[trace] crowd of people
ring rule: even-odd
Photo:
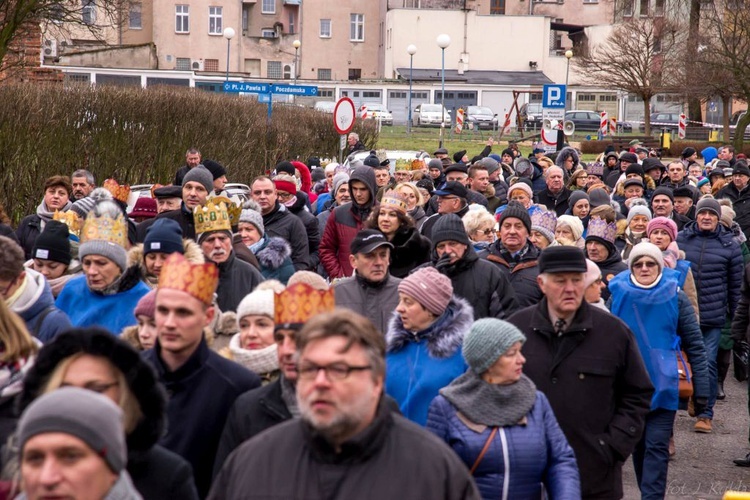
[[[383,150],[340,164],[314,158],[281,162],[250,181],[246,201],[225,191],[229,170],[191,147],[170,185],[156,185],[129,209],[130,187],[109,178],[99,185],[86,169],[47,178],[37,210],[13,228],[0,206],[0,491],[23,498],[59,497],[128,499],[367,498],[622,498],[622,464],[632,458],[642,499],[665,497],[676,412],[682,408],[695,418],[694,432],[713,433],[715,401],[725,398],[723,387],[733,356],[737,376],[746,375],[750,321],[750,249],[750,167],[731,147],[684,150],[680,158],[666,163],[638,144],[620,153],[609,149],[587,164],[572,146],[551,154],[536,146],[527,158],[513,145],[495,155],[492,139],[477,156],[441,149],[392,165]],[[350,153],[365,149],[356,135],[350,136]],[[750,454],[734,463],[750,468]]]

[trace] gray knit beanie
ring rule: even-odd
[[[455,241],[466,245],[470,245],[470,241],[467,234],[462,221],[458,215],[452,213],[440,215],[432,229],[431,237],[433,245],[433,250],[441,241]]]
[[[494,318],[484,318],[474,322],[469,331],[464,337],[462,350],[464,358],[468,365],[478,375],[487,371],[496,361],[502,355],[516,342],[524,343],[527,339],[520,330],[511,323]]]
[[[242,223],[247,223],[251,224],[256,227],[261,236],[265,235],[265,231],[262,216],[259,212],[251,208],[246,208],[241,211],[239,222]]]
[[[74,387],[63,387],[39,397],[28,406],[19,420],[17,433],[21,451],[28,440],[37,435],[48,433],[63,433],[77,437],[85,443],[105,461],[113,472],[118,473],[125,468],[127,456],[121,409],[106,397],[90,390]]]
[[[332,181],[332,185],[333,189],[330,195],[335,199],[336,194],[338,190],[343,184],[348,183],[349,179],[349,175],[345,173],[339,173],[334,176]]]
[[[652,219],[652,214],[648,207],[644,205],[636,205],[629,208],[627,219],[628,225],[636,215],[642,215],[646,217],[650,222]]]
[[[78,253],[79,260],[83,260],[87,255],[100,255],[112,260],[123,272],[127,267],[127,251],[121,246],[115,243],[103,240],[91,240],[80,244]]]
[[[632,271],[633,264],[639,259],[644,256],[652,258],[658,265],[661,271],[664,267],[663,252],[654,244],[646,241],[642,241],[633,247],[630,253],[628,261],[628,268]]]
[[[183,179],[182,185],[184,186],[188,182],[197,182],[203,185],[209,193],[213,191],[213,174],[206,168],[202,165],[199,165],[190,169]]]

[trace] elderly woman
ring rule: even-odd
[[[580,498],[580,480],[575,456],[560,427],[546,397],[522,371],[525,360],[520,348],[526,339],[522,333],[510,323],[492,317],[475,321],[463,342],[463,355],[470,368],[441,391],[429,407],[427,427],[453,449],[471,471],[483,499],[514,498],[542,498],[545,492],[548,497],[566,499]]]
[[[555,231],[555,239],[560,245],[575,246],[582,249],[585,245],[585,241],[583,237],[584,229],[583,224],[579,217],[571,215],[563,215],[557,218],[557,223]]]
[[[166,396],[162,387],[157,383],[153,369],[141,357],[139,353],[124,341],[99,328],[72,329],[60,335],[39,351],[36,362],[27,375],[19,405],[23,409],[45,394],[59,392],[62,387],[71,386],[98,393],[107,398],[120,408],[125,435],[127,446],[127,469],[137,490],[145,500],[175,498],[198,499],[190,466],[183,458],[157,444],[165,431],[166,421],[165,414]],[[87,421],[93,430],[99,429],[95,423]],[[88,418],[96,417],[93,412]]]
[[[546,210],[539,210],[531,216],[531,231],[529,237],[530,241],[539,249],[542,250],[549,246],[555,246],[559,244],[555,238],[555,233],[557,225],[557,217],[555,212]]]
[[[45,226],[44,230],[36,239],[32,253],[32,258],[23,265],[38,272],[44,276],[51,289],[53,296],[57,297],[70,279],[81,274],[81,266],[79,261],[73,258],[68,225],[52,219]]]
[[[30,259],[36,239],[42,231],[47,222],[52,221],[55,211],[64,212],[71,208],[72,204],[70,198],[72,187],[69,177],[57,175],[47,179],[44,184],[44,193],[42,201],[36,210],[35,214],[29,215],[23,218],[17,227],[16,234],[19,243],[24,250],[26,260]]]
[[[462,217],[462,221],[467,234],[474,248],[477,252],[488,249],[486,248],[496,240],[496,227],[497,223],[494,217],[488,212],[481,207],[475,209],[471,209]]]
[[[648,224],[652,219],[652,215],[644,199],[631,206],[628,213],[625,225],[618,223],[618,233],[615,241],[615,245],[623,260],[627,260],[633,247],[642,241],[646,236],[646,232]]]
[[[65,286],[56,301],[56,306],[67,314],[72,324],[79,327],[92,326],[101,326],[114,333],[120,333],[125,327],[137,324],[133,311],[139,300],[149,291],[149,287],[139,279],[141,275],[139,265],[127,266],[127,224],[119,207],[111,201],[102,201],[95,206],[88,215],[81,233],[81,242],[79,253],[84,275],[71,279]]]
[[[669,442],[679,401],[678,387],[679,383],[678,364],[681,349],[686,352],[692,368],[695,406],[705,405],[708,401],[709,389],[708,366],[702,333],[689,300],[679,287],[679,273],[665,266],[661,250],[652,243],[642,242],[634,247],[630,253],[627,272],[621,273],[610,280],[608,286],[611,296],[609,301],[611,312],[625,322],[634,334],[645,365],[655,388],[643,435],[633,454],[633,463],[642,498],[665,498],[669,457]]]
[[[245,207],[241,212],[237,230],[242,242],[256,258],[260,267],[260,271],[265,279],[275,279],[285,284],[295,271],[291,258],[292,250],[288,242],[282,238],[269,236],[265,231],[262,216],[258,210],[251,208],[254,204],[246,202]]]
[[[430,260],[431,242],[416,229],[412,220],[407,214],[407,199],[395,190],[389,190],[382,198],[377,210],[373,210],[363,226],[368,229],[376,229],[383,233],[388,241],[394,246],[390,253],[390,262],[389,271],[391,275],[400,278],[405,277],[416,267]]]
[[[450,279],[429,266],[418,270],[400,282],[398,289],[399,302],[386,335],[387,348],[386,361],[387,372],[385,389],[388,395],[395,399],[405,417],[421,425],[426,423],[429,405],[438,394],[439,390],[447,385],[467,369],[461,354],[461,347],[464,335],[468,332],[474,318],[472,305],[454,294]]]
[[[602,297],[602,290],[605,286],[602,279],[601,269],[592,261],[586,258],[587,270],[584,276],[584,300],[589,304],[608,312],[610,311],[606,306]]]
[[[405,198],[407,205],[407,213],[413,220],[415,228],[420,229],[422,224],[426,218],[425,210],[423,209],[424,201],[422,194],[416,184],[411,182],[397,184],[394,190]]]

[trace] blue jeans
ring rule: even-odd
[[[643,500],[649,500],[656,499],[663,500],[666,491],[669,456],[669,442],[672,431],[676,410],[657,409],[648,413],[643,434],[632,455],[634,468]]]
[[[705,409],[698,417],[713,418],[713,409],[716,402],[717,393],[718,375],[717,358],[721,333],[721,328],[717,327],[707,327],[701,326],[701,330],[703,334],[706,353],[708,364],[709,386],[709,393],[708,402]]]

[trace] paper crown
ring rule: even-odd
[[[239,223],[239,219],[242,210],[242,206],[238,199],[234,200],[229,198],[225,196],[214,196],[210,198],[216,204],[221,202],[225,203],[231,226],[235,226]]]
[[[383,197],[380,204],[380,208],[388,208],[392,209],[397,210],[405,214],[407,210],[407,205],[406,198],[398,192],[391,190],[386,193]]]
[[[596,218],[596,219],[593,218],[589,221],[587,233],[587,239],[591,237],[595,237],[609,242],[614,243],[616,237],[617,227],[615,223],[607,223],[605,220]]]
[[[89,241],[105,241],[116,244],[124,248],[128,248],[128,227],[124,217],[120,214],[114,219],[108,215],[96,216],[93,211],[89,213],[83,225],[80,234],[80,240],[82,244]]]
[[[201,234],[206,232],[226,230],[231,232],[231,224],[226,202],[219,202],[215,203],[215,199],[209,199],[204,205],[195,207],[193,214],[196,234]]]
[[[411,161],[407,159],[398,159],[396,162],[395,167],[395,171],[410,171],[411,169]]]
[[[331,311],[335,308],[334,292],[333,288],[324,291],[316,289],[305,283],[296,283],[275,295],[274,321],[277,328],[292,328],[305,323],[315,315]]]
[[[416,171],[416,170],[420,170],[426,168],[426,165],[423,159],[415,159],[411,161],[411,170]]]
[[[56,210],[53,215],[53,220],[61,222],[67,225],[70,233],[78,237],[80,236],[81,229],[83,225],[83,221],[81,220],[77,213],[71,210],[64,212],[60,212]]]
[[[556,212],[544,210],[538,210],[531,216],[532,228],[533,229],[541,228],[551,234],[553,240],[557,222]]]
[[[588,175],[594,175],[600,177],[602,177],[604,173],[604,167],[603,163],[599,162],[594,162],[589,164],[586,170]]]
[[[121,185],[114,179],[106,179],[103,184],[103,187],[111,193],[114,199],[127,204],[131,189],[129,185],[125,184]]]
[[[165,261],[159,276],[158,288],[182,291],[197,299],[205,304],[210,305],[213,301],[213,297],[218,284],[219,274],[218,267],[211,263],[195,264],[188,261],[182,254],[176,252],[171,254]]]

